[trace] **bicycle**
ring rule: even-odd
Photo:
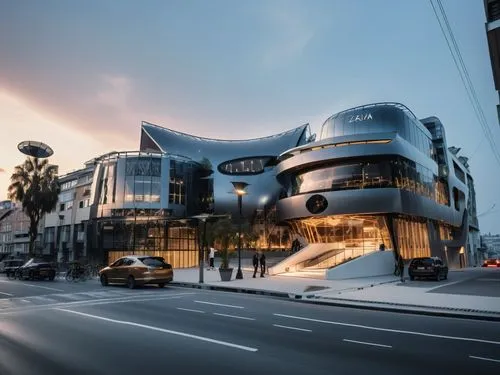
[[[67,272],[65,277],[66,281],[71,282],[77,282],[81,280],[82,273],[83,272],[77,269],[69,269]]]
[[[20,270],[21,269],[17,268],[13,270],[8,270],[7,273],[7,278],[10,280],[16,280],[16,278],[21,279],[20,274]]]

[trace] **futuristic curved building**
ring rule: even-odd
[[[107,263],[129,253],[162,256],[175,267],[191,267],[198,264],[199,258],[196,228],[184,219],[200,214],[234,214],[238,211],[237,199],[231,182],[238,181],[248,183],[243,208],[243,215],[250,220],[260,206],[274,204],[281,188],[275,178],[274,169],[278,155],[288,149],[304,144],[310,137],[308,124],[283,133],[263,138],[238,141],[220,140],[196,137],[147,123],[142,123],[140,151],[112,152],[98,157],[85,164],[93,169],[91,184],[80,207],[80,212],[87,207],[86,235],[75,234],[72,238],[85,237],[87,245],[87,257]],[[60,232],[60,236],[52,235],[52,247],[66,248],[71,259],[78,256],[78,243],[67,245],[68,241],[61,241],[65,232],[60,227],[67,228],[68,233],[75,231],[81,221],[71,229],[66,211],[73,208],[73,204],[65,206],[64,202],[78,194],[68,189],[78,187],[78,177],[75,173],[63,178],[68,188],[62,189],[60,211],[49,215],[51,228],[48,232]],[[75,217],[83,215],[77,212]]]
[[[354,108],[335,114],[324,122],[319,141],[288,150],[279,156],[276,173],[283,190],[278,203],[280,219],[287,222],[305,247],[270,270],[274,274],[288,272],[314,270],[321,272],[328,278],[334,274],[331,268],[378,250],[381,243],[407,259],[422,256],[440,256],[452,266],[461,262],[460,256],[466,243],[468,230],[467,198],[469,194],[466,177],[467,171],[448,149],[443,126],[436,117],[420,120],[406,107],[397,103],[379,103]]]
[[[214,172],[206,178],[210,181],[209,185],[213,186],[213,213],[237,213],[237,198],[232,192],[232,181],[242,181],[248,183],[243,208],[243,215],[247,216],[265,203],[276,201],[281,187],[276,180],[274,168],[278,155],[289,149],[305,144],[311,137],[309,125],[306,124],[282,133],[262,138],[243,140],[222,140],[198,137],[143,122],[141,131],[140,150],[145,151],[182,155],[209,167]]]
[[[301,251],[295,246],[292,255],[269,269],[270,273],[313,272],[327,278],[335,278],[340,271],[357,266],[356,276],[370,274],[370,270],[382,257],[390,273],[394,263],[394,254],[410,259],[419,256],[440,255],[451,267],[474,263],[474,258],[463,253],[479,246],[474,187],[466,159],[458,154],[459,149],[447,146],[443,125],[435,116],[420,120],[406,107],[397,103],[377,103],[354,108],[332,115],[322,126],[320,139],[315,141],[308,124],[268,137],[244,140],[223,140],[198,137],[144,122],[141,128],[140,151],[110,152],[85,163],[86,168],[61,177],[61,191],[58,208],[46,217],[45,246],[49,254],[56,252],[59,260],[72,260],[82,256],[106,263],[131,252],[162,256],[175,267],[192,267],[199,263],[198,233],[189,218],[201,214],[238,214],[238,202],[233,183],[240,182],[248,184],[243,201],[243,215],[260,237],[256,246],[265,249],[286,249],[292,241],[302,243]],[[380,243],[392,251],[378,252]]]

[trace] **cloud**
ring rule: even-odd
[[[104,75],[102,78],[102,82],[101,86],[103,86],[97,93],[97,103],[107,107],[110,109],[120,111],[128,111],[128,105],[130,102],[130,98],[132,90],[132,83],[129,78],[122,76]]]

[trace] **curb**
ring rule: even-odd
[[[314,295],[306,295],[239,287],[232,287],[218,286],[188,282],[175,282],[173,281],[168,284],[174,286],[198,289],[258,295],[289,299],[300,303],[361,309],[367,310],[393,312],[407,314],[433,316],[488,321],[500,321],[500,313],[496,312],[472,309],[466,309],[442,307],[435,307],[416,305],[385,302],[364,301],[358,300],[327,297],[322,298]],[[366,286],[371,287],[375,285]]]
[[[409,305],[384,302],[349,300],[337,299],[333,301],[325,300],[320,300],[302,299],[296,297],[298,303],[299,302],[320,305],[326,305],[331,306],[390,312],[417,315],[421,315],[442,317],[457,318],[475,320],[500,322],[500,314],[497,312],[484,311],[480,310],[439,307],[435,307],[415,305]],[[471,314],[470,312],[474,312],[476,314]]]
[[[175,282],[173,281],[168,284],[170,285],[191,288],[207,290],[223,291],[226,292],[241,293],[258,295],[262,295],[281,298],[291,298],[289,293],[265,290],[244,288],[234,287],[216,286],[207,284],[203,284],[188,282]]]

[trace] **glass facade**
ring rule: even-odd
[[[431,255],[428,230],[427,221],[408,217],[401,216],[394,219],[394,229],[398,247],[400,253],[404,259],[409,259],[417,257],[427,257]]]
[[[179,162],[175,160],[170,160],[170,169],[169,192],[169,203],[176,204],[185,205],[186,201],[186,186],[185,182],[187,175],[187,170],[188,166],[184,163]]]
[[[327,268],[357,257],[370,253],[379,249],[380,244],[384,244],[387,249],[392,248],[389,232],[385,217],[381,215],[377,216],[361,215],[334,215],[336,216],[314,217],[290,221],[292,228],[292,232],[296,233],[305,238],[308,243],[326,243],[331,244],[329,251],[324,253],[313,262],[309,261],[303,267]]]
[[[404,139],[430,158],[434,158],[434,153],[431,135],[427,129],[407,108],[401,105],[384,103],[382,104],[355,108],[347,111],[342,112],[326,120],[322,127],[320,139],[324,139],[352,135],[372,133],[396,132]]]
[[[410,191],[434,200],[440,204],[449,205],[449,194],[447,181],[439,178],[428,169],[413,161],[400,157],[389,160],[381,160],[377,161],[372,158],[368,161],[360,161],[325,165],[301,172],[288,178],[282,178],[282,182],[287,194],[282,196],[282,198],[295,195],[316,192],[379,188],[397,188]]]
[[[267,163],[273,158],[269,157],[254,157],[252,158],[248,158],[229,161],[220,164],[218,167],[219,172],[223,174],[232,175],[249,175],[263,173]]]
[[[198,244],[196,228],[181,226],[176,223],[170,223],[164,220],[149,220],[146,218],[134,219],[118,220],[106,220],[101,222],[102,240],[102,247],[107,254],[107,261],[110,263],[123,256],[135,254],[136,255],[149,255],[162,257],[175,268],[192,267],[198,265]]]
[[[160,202],[161,188],[161,158],[133,157],[128,157],[126,161],[125,186],[125,202],[142,202],[151,203]]]

